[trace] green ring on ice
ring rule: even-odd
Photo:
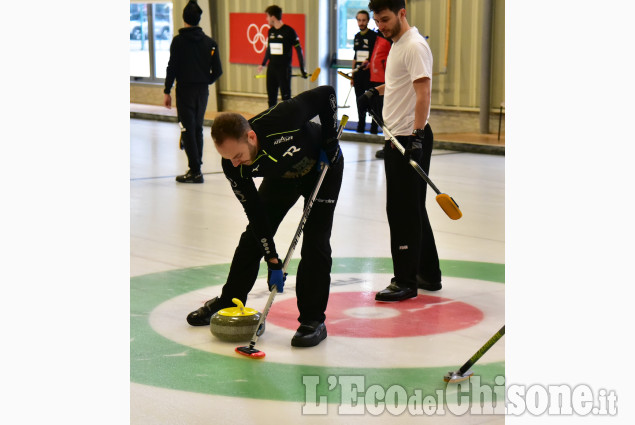
[[[303,382],[303,375],[319,376],[319,383],[315,389],[318,396],[326,396],[329,403],[341,403],[340,385],[329,391],[328,376],[365,376],[365,388],[378,384],[385,389],[396,384],[404,388],[410,396],[415,389],[423,391],[423,396],[434,395],[436,390],[445,389],[447,384],[441,378],[451,370],[457,370],[462,364],[439,367],[405,368],[364,368],[294,365],[278,363],[269,359],[262,361],[231,355],[227,356],[183,346],[156,333],[151,327],[148,319],[152,310],[162,303],[177,296],[206,287],[223,284],[229,271],[229,264],[218,264],[136,276],[130,279],[130,305],[131,309],[130,326],[130,382],[176,390],[235,397],[286,401],[305,402],[307,388]],[[504,283],[505,264],[451,260],[441,260],[441,268],[444,276],[465,278]],[[388,258],[333,258],[332,273],[392,273],[392,260]],[[481,385],[494,385],[494,378],[505,373],[504,361],[489,363],[478,363],[478,374],[481,378]],[[298,260],[292,260],[289,265],[289,273],[294,274],[297,269]],[[183,352],[185,347],[188,353],[183,356],[173,355]],[[465,352],[466,361],[474,352]]]

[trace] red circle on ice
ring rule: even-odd
[[[483,319],[483,311],[467,303],[437,296],[419,294],[417,297],[394,303],[375,302],[375,292],[338,292],[330,294],[329,302],[326,312],[326,322],[328,335],[367,338],[385,338],[423,336],[454,331],[474,326]],[[295,330],[300,325],[297,321],[298,314],[296,298],[274,303],[266,320],[275,325]]]

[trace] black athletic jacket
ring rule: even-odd
[[[212,84],[222,75],[222,68],[217,44],[214,40],[203,33],[202,28],[197,26],[181,28],[178,35],[173,38],[170,48],[170,58],[167,66],[164,93],[169,95],[175,79],[180,83],[203,83]]]
[[[262,64],[264,67],[270,60],[270,65],[276,67],[291,67],[292,61],[292,48],[295,48],[298,56],[300,69],[305,71],[303,54],[299,39],[294,29],[285,24],[277,30],[274,26],[270,28],[268,34],[268,40],[266,52]],[[281,43],[283,47],[283,55],[271,54],[272,44],[276,43]]]
[[[369,51],[368,60],[373,52],[374,45],[378,34],[372,30],[369,29],[363,36],[360,30],[354,37],[354,51]]]
[[[356,34],[354,38],[354,43],[355,59],[360,66],[363,61],[357,60],[357,51],[368,51],[368,61],[373,53],[375,43],[377,38],[377,33],[369,29],[363,36],[361,33],[361,31]],[[364,78],[369,78],[370,74],[370,69],[360,69],[354,75],[357,79],[364,74]]]
[[[222,159],[222,168],[231,185],[236,196],[242,204],[254,234],[260,242],[265,259],[277,257],[272,235],[272,230],[269,220],[266,216],[252,177],[268,177],[297,178],[307,174],[317,164],[320,149],[326,141],[331,140],[337,136],[337,105],[335,92],[332,86],[320,86],[278,104],[250,119],[249,123],[256,134],[259,145],[259,150],[255,161],[250,166],[242,165],[234,167],[229,159]],[[321,125],[309,121],[317,115],[320,119]]]

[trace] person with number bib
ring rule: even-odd
[[[354,37],[354,48],[355,56],[353,62],[353,70],[352,74],[353,78],[351,82],[355,89],[356,98],[362,95],[365,91],[374,86],[370,81],[370,73],[369,64],[377,36],[377,33],[368,28],[370,17],[369,13],[365,10],[360,10],[356,16],[357,23],[360,30]],[[358,103],[357,107],[358,111],[358,118],[357,133],[365,133],[367,108]],[[377,124],[372,120],[370,130],[371,134],[377,134],[378,130]]]
[[[298,57],[302,78],[309,78],[305,70],[303,53],[299,38],[293,28],[283,23],[282,18],[282,10],[279,6],[271,5],[265,11],[269,26],[267,48],[262,63],[258,68],[258,73],[261,73],[263,68],[269,63],[267,67],[267,74],[266,81],[269,107],[274,106],[277,102],[279,89],[283,101],[291,98],[292,49],[295,48]]]

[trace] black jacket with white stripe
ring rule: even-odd
[[[334,89],[330,86],[321,86],[302,93],[289,100],[280,103],[248,120],[257,137],[258,143],[258,152],[252,164],[234,167],[229,159],[222,159],[222,168],[231,185],[236,196],[242,204],[251,226],[258,240],[263,244],[263,252],[266,260],[277,256],[272,236],[272,229],[266,216],[253,179],[259,177],[300,178],[316,167],[321,149],[327,141],[332,140],[337,136],[337,103]],[[317,116],[320,120],[321,125],[310,121]]]

